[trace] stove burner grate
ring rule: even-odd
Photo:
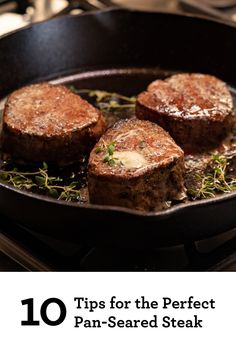
[[[132,249],[104,247],[79,244],[57,240],[51,237],[39,234],[11,222],[2,217],[1,219],[0,240],[0,251],[13,260],[25,270],[36,271],[146,271],[197,271],[218,270],[225,268],[236,259],[236,228],[230,231],[203,241],[199,241],[195,243],[191,242],[188,244],[155,249]]]

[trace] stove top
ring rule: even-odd
[[[230,231],[203,241],[170,247],[154,249],[142,249],[108,248],[68,242],[57,240],[53,238],[33,232],[2,217],[0,231],[0,270],[23,271],[21,270],[36,271],[196,271],[219,270],[236,270],[236,229]]]

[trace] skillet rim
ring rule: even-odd
[[[220,195],[216,197],[207,199],[188,202],[175,205],[168,209],[156,212],[144,212],[123,207],[106,205],[90,204],[86,204],[82,205],[75,202],[68,202],[59,200],[46,196],[18,189],[0,180],[0,187],[6,190],[23,196],[28,198],[46,203],[64,206],[72,208],[105,211],[112,211],[145,218],[150,218],[154,217],[160,219],[170,218],[181,213],[186,209],[196,209],[199,207],[221,204],[236,198],[236,191],[234,191]],[[19,33],[30,30],[36,27],[41,26],[45,23],[52,22],[56,22],[68,18],[78,18],[82,16],[102,16],[111,12],[136,14],[135,13],[143,14],[160,15],[171,17],[181,17],[198,20],[232,28],[236,28],[236,24],[231,21],[227,21],[220,19],[213,19],[205,15],[192,14],[188,13],[175,12],[144,10],[134,9],[114,6],[100,10],[95,10],[76,15],[62,15],[62,16],[44,20],[36,23],[30,24],[21,28],[0,36],[0,40],[17,35]]]

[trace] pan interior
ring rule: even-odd
[[[116,92],[125,95],[129,96],[136,95],[140,92],[144,90],[150,82],[156,79],[163,79],[178,72],[175,71],[166,70],[165,70],[158,67],[154,68],[115,68],[101,70],[97,70],[86,72],[82,72],[72,75],[55,79],[50,82],[56,84],[75,85],[79,89],[103,90],[111,92]]]
[[[162,69],[158,67],[154,68],[146,68],[140,67],[138,68],[114,68],[80,72],[74,74],[69,76],[58,77],[50,81],[52,84],[61,84],[74,87],[79,90],[99,90],[118,93],[127,96],[134,96],[146,89],[149,83],[157,79],[163,79],[177,73],[176,71]],[[85,186],[83,194],[85,198],[83,204],[88,202],[88,195],[86,183],[86,163],[82,165],[82,169],[80,172],[80,164],[78,167],[79,178],[83,178],[82,188]],[[230,91],[233,97],[235,108],[236,106],[236,91],[233,87],[229,86]],[[63,171],[64,176],[70,175],[72,171],[70,167],[65,167],[65,171]],[[1,101],[0,111],[3,108],[5,99]],[[89,97],[83,97],[87,99]]]

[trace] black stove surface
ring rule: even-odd
[[[40,271],[198,271],[217,270],[226,269],[229,265],[231,270],[235,270],[233,263],[236,258],[236,229],[204,241],[171,247],[152,249],[131,249],[91,246],[57,240],[53,238],[33,232],[11,222],[11,221],[1,217],[0,244],[0,270],[6,270],[17,271],[21,270]]]

